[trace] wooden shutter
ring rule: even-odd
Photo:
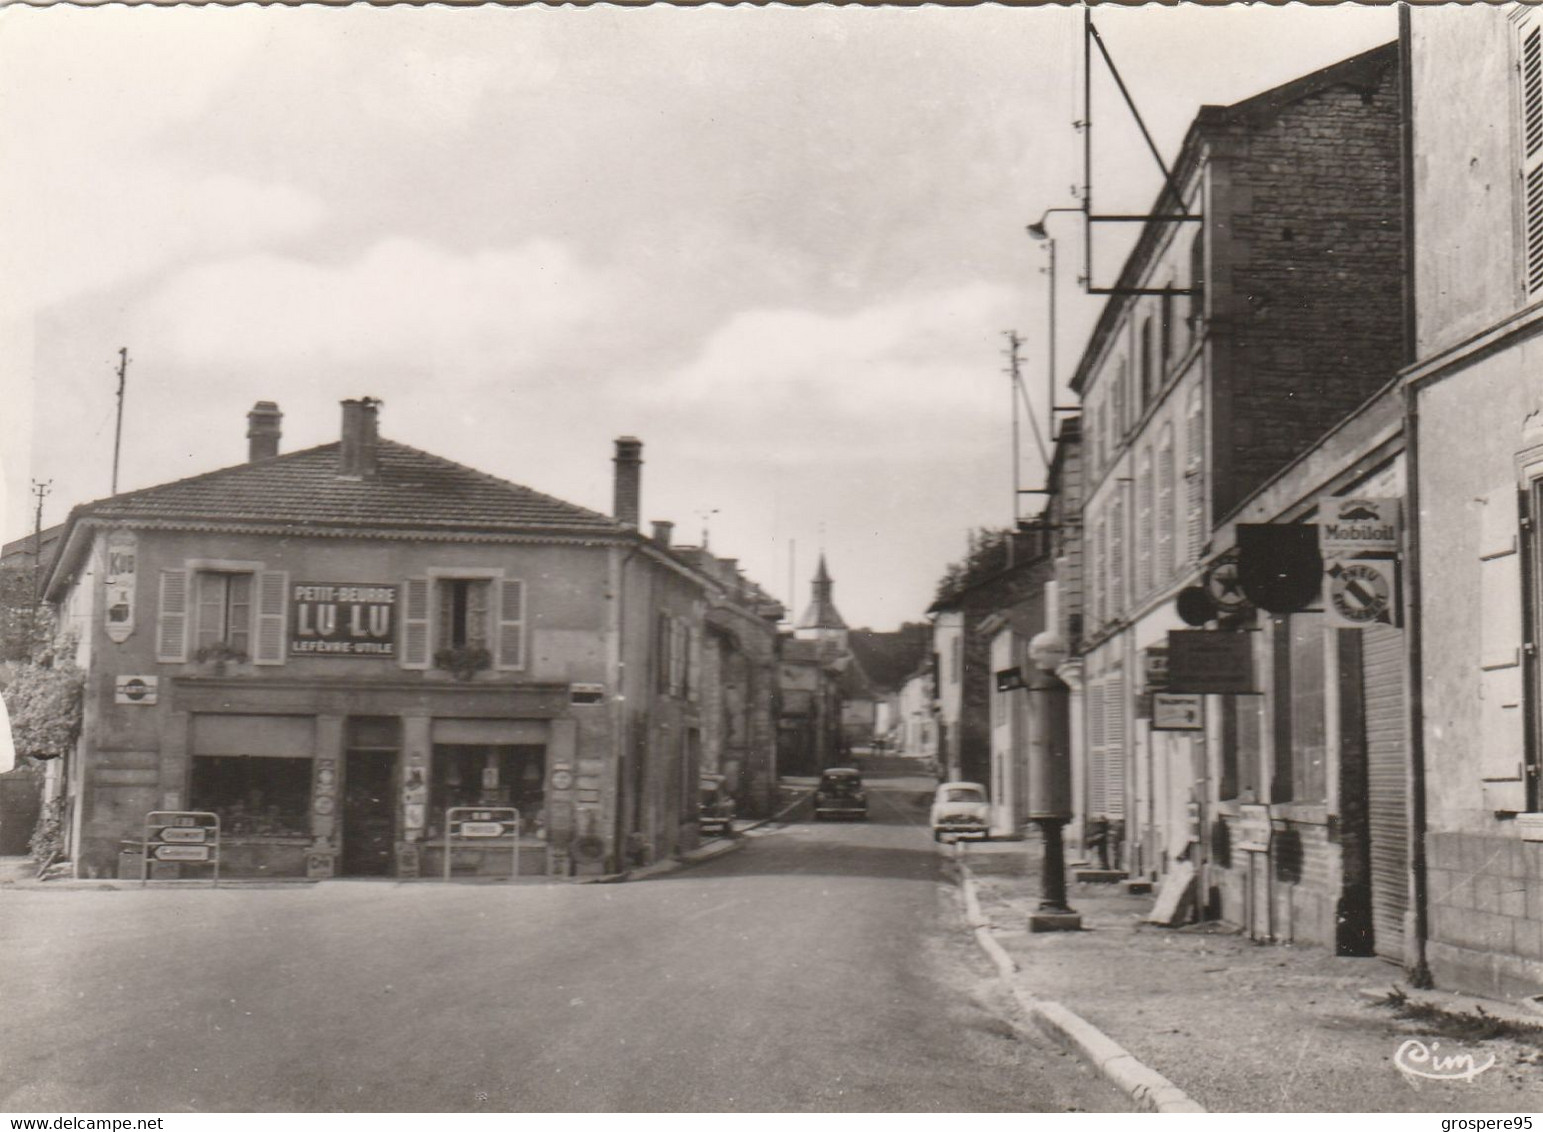
[[[1523,771],[1525,740],[1523,711],[1521,574],[1517,540],[1519,521],[1517,492],[1509,486],[1491,491],[1482,512],[1479,552],[1480,601],[1481,726],[1477,745],[1487,807],[1517,811],[1525,808]]]
[[[1088,685],[1086,699],[1088,763],[1086,770],[1087,812],[1090,817],[1108,814],[1105,767],[1105,691],[1102,682]]]
[[[498,667],[504,669],[521,669],[525,666],[524,647],[524,583],[520,580],[505,580],[500,583],[498,647]]]
[[[429,603],[430,590],[427,578],[410,578],[405,581],[402,615],[400,666],[404,668],[425,669],[430,665],[430,637],[429,633],[430,615]]]
[[[1106,812],[1110,817],[1124,817],[1126,719],[1123,676],[1112,676],[1107,680],[1104,697],[1105,719],[1104,733],[1105,751],[1104,766],[1105,778]]]
[[[1136,588],[1139,597],[1150,590],[1153,584],[1153,553],[1152,538],[1154,485],[1151,448],[1144,448],[1140,456],[1137,483],[1136,530],[1137,561]]]
[[[1200,387],[1196,386],[1190,395],[1186,420],[1186,493],[1187,561],[1199,561],[1207,536],[1204,502],[1204,459],[1205,443],[1203,427],[1203,405]]]
[[[285,661],[285,638],[287,619],[288,574],[284,571],[265,571],[258,574],[256,579],[257,629],[253,661],[256,665],[282,665]]]
[[[1157,462],[1157,506],[1155,571],[1160,582],[1167,582],[1175,572],[1176,512],[1176,462],[1172,424],[1165,424],[1160,437]]]
[[[160,570],[159,600],[157,628],[157,661],[167,663],[186,662],[187,653],[188,571],[184,569]]]
[[[1524,270],[1526,289],[1529,295],[1543,287],[1543,37],[1537,24],[1530,21],[1521,28],[1520,91],[1521,133],[1523,159],[1521,172],[1524,222]]]
[[[1116,485],[1116,495],[1111,505],[1110,513],[1109,564],[1110,569],[1109,616],[1114,617],[1123,612],[1126,604],[1125,530],[1126,526],[1124,501],[1122,485]]]

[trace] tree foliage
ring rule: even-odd
[[[49,606],[36,600],[36,574],[30,565],[9,565],[0,568],[0,661],[23,663],[38,655],[54,635],[55,622]]]
[[[1012,534],[1011,528],[994,528],[983,527],[970,531],[968,538],[968,550],[965,557],[949,566],[938,583],[935,598],[939,602],[947,602],[966,589],[1006,569],[1009,564],[1009,545]]]
[[[62,757],[71,751],[79,735],[82,721],[84,672],[70,663],[55,663],[52,657],[45,657],[39,662],[21,666],[3,694],[9,717],[14,747],[18,755],[40,760]]]

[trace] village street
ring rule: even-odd
[[[925,779],[872,782],[871,822],[796,825],[748,837],[743,850],[680,872],[620,885],[485,885],[354,881],[209,889],[18,889],[0,892],[0,994],[16,1041],[0,1066],[0,1110],[25,1111],[845,1111],[1127,1110],[1125,1100],[1074,1056],[1016,1033],[996,1015],[992,972],[961,925],[956,898],[924,823]]]

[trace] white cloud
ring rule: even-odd
[[[980,283],[882,301],[841,316],[796,310],[756,310],[738,313],[707,340],[698,358],[671,378],[662,391],[672,413],[715,425],[692,432],[692,450],[705,458],[730,457],[743,442],[754,437],[758,451],[774,462],[890,455],[924,442],[933,457],[974,447],[980,430],[1006,417],[1008,382],[1002,371],[1002,331],[1021,310],[1022,300],[1009,288]]]
[[[372,365],[392,373],[451,373],[467,377],[524,376],[562,352],[582,349],[574,334],[604,307],[610,286],[604,273],[587,270],[559,243],[540,239],[517,247],[458,254],[422,241],[394,238],[382,240],[351,261],[329,266],[263,252],[196,266],[180,273],[146,302],[139,316],[145,335],[178,360],[195,366],[266,370],[302,365],[344,369]]]

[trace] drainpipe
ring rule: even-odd
[[[1403,388],[1406,476],[1405,617],[1409,680],[1410,795],[1410,895],[1413,908],[1413,947],[1408,959],[1407,978],[1414,988],[1430,988],[1433,984],[1427,953],[1429,935],[1428,874],[1426,853],[1427,797],[1423,709],[1423,633],[1420,585],[1420,538],[1419,421],[1416,389],[1406,383]],[[1408,5],[1398,5],[1398,30],[1400,78],[1402,211],[1404,272],[1403,319],[1403,364],[1412,365],[1416,359],[1417,341],[1415,266],[1414,142],[1411,19]]]

